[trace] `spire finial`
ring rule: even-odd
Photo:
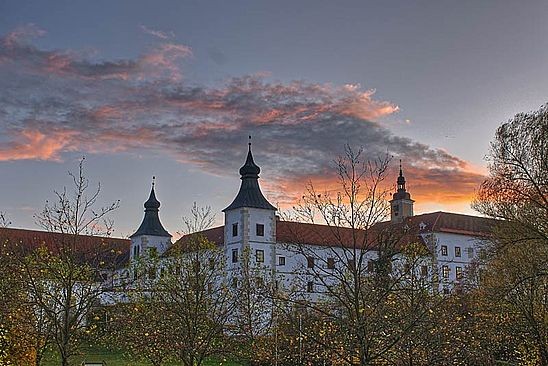
[[[252,137],[250,134],[248,137],[248,150],[251,151],[251,141]]]
[[[155,186],[155,179],[156,179],[154,175],[152,178],[152,188],[156,187]]]
[[[402,161],[401,159],[399,160],[400,174],[399,172],[400,176],[403,176],[402,167]]]

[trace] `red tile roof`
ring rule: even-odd
[[[354,242],[359,248],[367,243],[368,249],[373,249],[380,236],[393,235],[392,240],[398,240],[400,246],[413,241],[421,241],[419,234],[429,232],[441,232],[482,237],[489,235],[497,220],[461,214],[449,213],[440,211],[415,216],[408,218],[402,223],[394,224],[389,221],[382,222],[375,225],[367,232],[360,230],[353,232],[351,228],[287,221],[276,221],[276,235],[278,243],[302,243],[323,246],[343,245],[347,247],[353,247]],[[224,225],[200,232],[209,240],[220,246],[224,245]],[[395,237],[394,233],[403,233],[404,227],[406,234]]]
[[[10,228],[0,228],[0,244],[5,244],[22,254],[27,254],[40,247],[45,247],[53,252],[57,252],[63,247],[70,246],[84,260],[88,260],[100,258],[112,261],[117,267],[125,265],[129,261],[130,240],[126,239],[83,235],[75,235],[42,231]]]
[[[408,218],[406,222],[410,226],[415,226],[420,228],[422,222],[424,229],[420,230],[422,232],[441,232],[458,234],[482,237],[490,235],[494,227],[499,221],[493,219],[475,216],[438,211],[438,212],[423,214]]]

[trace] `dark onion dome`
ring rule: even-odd
[[[411,199],[410,195],[406,190],[406,186],[405,188],[406,183],[405,179],[403,175],[401,163],[401,159],[400,162],[400,167],[399,176],[397,179],[397,192],[393,194],[393,200],[405,199],[409,200]]]
[[[144,204],[145,210],[145,214],[142,223],[134,234],[130,236],[130,238],[138,236],[145,235],[165,237],[172,237],[172,235],[168,233],[162,225],[160,221],[158,212],[160,206],[160,202],[156,199],[154,187],[154,181],[152,187],[149,198]]]
[[[262,193],[258,182],[260,170],[260,167],[255,164],[251,150],[251,141],[249,144],[249,148],[245,164],[239,170],[242,182],[238,193],[235,199],[228,207],[223,210],[223,212],[234,209],[243,207],[262,208],[260,209],[278,210],[274,206],[269,203]]]

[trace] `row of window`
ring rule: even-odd
[[[255,252],[255,258],[257,263],[264,263],[264,250],[258,249]],[[236,263],[239,262],[239,253],[238,249],[232,249],[232,253],[231,258],[232,263]],[[278,257],[278,265],[281,266],[285,266],[286,262],[286,258],[282,256]]]
[[[255,258],[257,263],[264,263],[264,250],[258,249],[255,252]],[[239,253],[238,249],[232,249],[232,254],[231,258],[233,263],[239,262]],[[335,258],[327,258],[327,269],[335,269]],[[367,264],[367,272],[374,272],[375,268],[375,263],[373,260],[369,260]],[[314,268],[315,264],[315,257],[307,257],[307,268]],[[282,256],[278,256],[278,266],[286,266],[286,257]],[[427,276],[428,272],[428,268],[426,265],[422,265],[420,271],[421,276]],[[355,261],[349,258],[348,264],[351,269],[355,265]],[[457,267],[457,274],[463,270],[459,267]]]
[[[264,236],[264,224],[256,224],[256,228],[255,232],[256,236]],[[238,223],[233,223],[232,226],[232,236],[234,237],[238,236]]]
[[[441,255],[443,256],[447,256],[448,254],[448,249],[447,245],[441,245]],[[461,247],[457,246],[455,246],[454,251],[454,256],[457,257],[461,257]],[[468,247],[467,250],[467,254],[469,258],[473,257],[474,253],[474,248],[472,247]]]

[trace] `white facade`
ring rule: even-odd
[[[243,261],[243,255],[247,252],[249,255],[249,261],[252,266],[260,266],[266,269],[275,269],[276,259],[276,218],[274,210],[263,209],[247,207],[243,207],[232,210],[225,211],[224,239],[225,246],[226,260],[229,270],[240,269]]]
[[[149,255],[153,252],[159,255],[163,254],[171,245],[171,237],[148,235],[140,235],[131,238],[130,257],[131,261],[138,259],[144,255]]]
[[[350,248],[339,242],[316,244],[312,242],[286,242],[277,234],[277,228],[287,224],[277,220],[275,207],[270,204],[262,194],[258,183],[260,168],[254,163],[250,148],[245,164],[240,170],[242,180],[239,192],[232,203],[224,211],[223,244],[228,275],[235,279],[245,269],[261,270],[265,279],[269,277],[276,282],[276,286],[302,293],[308,298],[315,299],[325,290],[325,286],[336,285],[336,274],[350,267],[349,260],[360,258],[359,249],[357,255]],[[474,262],[483,243],[474,228],[484,218],[440,212],[413,216],[413,201],[405,186],[405,179],[400,167],[397,191],[390,202],[392,211],[392,224],[417,230],[416,240],[426,245],[430,252],[415,271],[432,280],[434,288],[447,293],[464,279],[469,265]],[[161,256],[171,245],[171,237],[161,226],[158,216],[159,203],[155,198],[153,187],[149,200],[145,205],[145,218],[137,233],[132,236],[130,257],[132,261],[152,248]],[[379,255],[376,251],[367,249],[362,258],[362,268],[369,268]],[[395,271],[402,258],[396,254],[393,262]],[[160,235],[150,235],[150,228],[155,226],[158,232],[165,231]],[[315,229],[321,229],[322,225],[316,225]]]

